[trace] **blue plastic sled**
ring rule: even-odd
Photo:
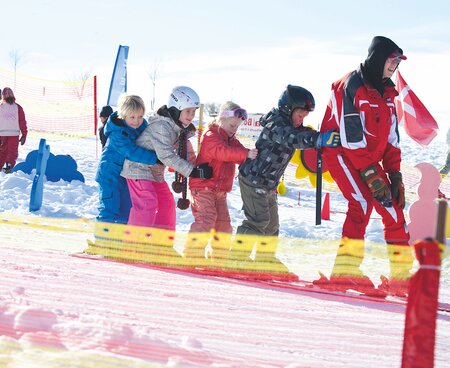
[[[62,179],[62,180],[70,182],[73,180],[78,180],[82,182],[85,182],[84,176],[77,170],[77,162],[69,155],[56,155],[56,156],[49,152],[47,165],[44,169],[45,175],[48,181],[56,182]],[[35,150],[28,153],[25,161],[18,164],[12,169],[12,172],[18,171],[22,171],[30,175],[33,169],[37,168],[36,164],[38,159],[39,151]],[[41,142],[45,145],[45,139],[41,139]],[[40,149],[42,144],[40,143]]]
[[[46,140],[41,138],[38,150],[31,151],[27,156],[25,161],[16,165],[12,170],[12,172],[20,170],[30,175],[32,171],[36,167],[36,173],[33,182],[30,197],[29,211],[36,211],[41,208],[43,199],[43,191],[44,177],[46,177],[48,181],[56,182],[60,180],[68,181],[77,180],[83,182],[85,181],[84,177],[77,169],[76,161],[69,155],[58,155],[56,156],[50,153],[50,146],[46,144]]]

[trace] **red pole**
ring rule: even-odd
[[[420,267],[416,274],[411,278],[409,286],[408,301],[405,318],[405,324],[402,359],[402,368],[434,368],[434,355],[436,332],[436,321],[437,317],[441,259],[440,250],[440,245],[445,244],[446,238],[445,226],[446,228],[447,202],[441,199],[438,203],[438,216],[436,230],[436,240],[430,239],[425,239],[414,244],[417,260],[419,261]]]
[[[420,267],[416,274],[411,278],[409,286],[408,301],[405,316],[405,323],[403,347],[402,360],[402,368],[434,368],[434,356],[437,312],[438,308],[438,298],[440,275],[440,252],[438,242],[431,239],[427,239],[415,243],[416,256],[420,264]]]
[[[97,95],[97,78],[98,77],[94,76],[94,135],[96,138],[96,158],[98,158],[98,141],[97,137],[98,117]]]
[[[94,76],[94,134],[96,137],[97,133],[98,122],[98,118],[97,97],[97,78],[98,77]]]

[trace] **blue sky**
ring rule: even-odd
[[[151,82],[149,74],[158,64],[156,106],[164,104],[169,91],[174,85],[188,85],[197,90],[203,102],[221,102],[232,99],[253,112],[265,112],[275,105],[282,90],[288,83],[301,85],[312,91],[316,98],[317,108],[310,125],[317,125],[321,120],[327,101],[331,83],[356,67],[366,56],[368,47],[373,36],[382,35],[392,38],[409,58],[399,66],[405,79],[441,124],[450,124],[450,115],[445,88],[450,84],[448,69],[450,62],[450,1],[360,1],[346,0],[336,1],[272,0],[244,1],[229,0],[224,2],[200,0],[183,1],[81,0],[74,2],[51,0],[18,0],[2,4],[2,47],[0,53],[0,68],[13,69],[9,54],[12,49],[19,49],[24,57],[17,71],[40,78],[67,80],[88,70],[98,77],[99,104],[105,103],[117,49],[120,44],[130,46],[128,69],[128,92],[139,94],[149,103],[151,96]]]

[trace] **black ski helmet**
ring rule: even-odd
[[[298,86],[288,85],[281,95],[279,99],[278,106],[280,112],[290,117],[292,112],[295,108],[301,108],[307,111],[313,111],[315,107],[315,103],[313,95],[309,91],[302,87]]]

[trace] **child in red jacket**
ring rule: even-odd
[[[245,148],[235,136],[237,130],[241,123],[247,119],[247,112],[234,102],[228,101],[221,105],[217,118],[210,123],[208,128],[201,138],[196,164],[200,165],[206,163],[213,168],[213,176],[209,179],[190,178],[189,185],[192,197],[192,210],[194,221],[190,228],[191,235],[185,250],[185,257],[204,257],[204,251],[206,244],[201,244],[201,248],[192,242],[192,233],[209,232],[213,229],[217,232],[232,233],[232,227],[227,202],[227,193],[231,191],[235,173],[236,164],[240,164],[248,158],[252,159],[256,158],[258,152],[256,148],[250,149]]]

